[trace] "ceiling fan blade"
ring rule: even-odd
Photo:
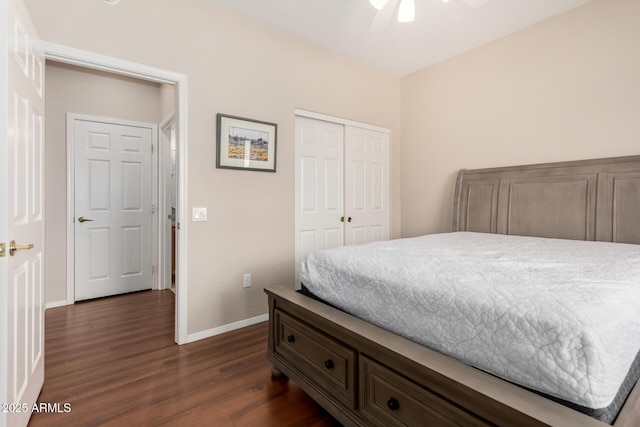
[[[474,7],[474,8],[477,7],[481,6],[487,2],[489,0],[461,0],[469,6]]]
[[[387,2],[387,0],[369,0],[372,6],[373,6],[378,10],[382,9]]]
[[[384,6],[383,8],[378,11],[370,27],[370,31],[380,31],[386,27],[396,9],[399,0],[389,0]]]
[[[413,22],[415,18],[415,5],[414,0],[401,0],[400,5],[398,11],[398,22]]]

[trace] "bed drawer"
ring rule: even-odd
[[[381,364],[374,361],[364,356],[360,356],[360,365],[361,410],[364,417],[375,425],[392,426],[390,425],[415,426],[429,425],[431,427],[452,426],[486,426],[491,425],[475,417],[452,403],[425,389]]]
[[[303,373],[307,379],[337,398],[348,407],[355,408],[355,366],[356,354],[355,350],[308,325],[304,322],[280,310],[275,310],[276,327],[275,340],[275,354],[288,361],[290,365]]]

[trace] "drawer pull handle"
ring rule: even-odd
[[[398,401],[394,398],[390,398],[387,402],[387,404],[388,408],[392,411],[394,411],[398,410],[400,406]]]
[[[293,343],[295,342],[295,338],[293,334],[287,336],[287,340],[289,343]]]
[[[325,367],[328,369],[333,369],[334,367],[334,363],[332,359],[329,359],[325,361]]]

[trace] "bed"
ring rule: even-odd
[[[348,314],[339,298],[330,305],[285,288],[268,288],[270,312],[269,357],[273,364],[273,374],[288,376],[345,425],[435,425],[602,426],[606,423],[566,405],[577,398],[571,395],[571,375],[556,383],[543,385],[541,394],[523,380],[516,358],[507,375],[485,365],[471,367],[465,355],[481,350],[482,344],[469,340],[469,346],[460,354],[451,354],[451,347],[461,347],[461,342],[440,344],[431,337],[454,334],[437,323],[432,327],[433,334],[424,338],[395,334],[393,326],[378,327],[379,319],[355,310],[358,317]],[[640,156],[500,168],[460,171],[456,184],[452,236],[426,236],[432,251],[447,246],[443,240],[453,237],[467,246],[476,246],[488,239],[490,254],[519,240],[536,247],[540,242],[558,246],[557,253],[545,246],[537,252],[549,253],[549,261],[561,261],[560,246],[568,253],[584,254],[604,248],[611,255],[610,262],[601,256],[603,265],[612,265],[616,259],[622,260],[616,277],[635,261],[640,240]],[[576,378],[587,380],[577,386],[577,395],[582,396],[585,389],[596,390],[589,406],[598,408],[610,399],[637,358],[639,344],[634,343],[624,352],[618,349],[601,352],[596,364],[583,366],[583,373],[594,373],[594,366],[615,367],[618,359],[626,360],[611,382],[608,374],[598,378],[580,374]],[[594,320],[590,328],[605,325],[596,341],[619,338],[618,344],[632,342],[638,326],[622,327],[605,317],[597,318],[598,310],[588,313],[588,302],[582,301],[569,316]],[[640,426],[640,387],[627,379],[627,388],[612,418],[595,414],[617,426]],[[610,302],[609,311],[625,311],[620,301],[633,300],[637,269],[622,280],[630,293]],[[531,298],[526,289],[541,293],[529,284],[508,294],[499,294],[509,301],[506,307],[517,306],[519,296],[526,302]],[[591,280],[592,291],[584,291],[579,295],[597,295],[597,300],[607,299],[612,291],[606,281]],[[564,292],[563,283],[570,283],[575,271],[568,274],[543,293],[554,296]],[[591,257],[579,268],[591,279],[599,274],[589,266],[597,263]],[[491,288],[483,289],[481,280],[466,291],[477,289],[479,298],[492,292]],[[549,365],[561,371],[572,370],[574,360]],[[584,333],[573,338],[586,353],[594,354],[584,342]],[[505,362],[503,356],[488,358],[498,367]],[[411,282],[411,277],[402,277],[403,268],[396,273],[399,282]],[[626,322],[638,317],[631,303]],[[349,278],[336,276],[334,283],[349,285]],[[438,278],[452,268],[442,261]],[[491,271],[471,274],[492,280]],[[369,259],[386,249],[375,245]],[[505,352],[512,358],[519,353],[517,346]],[[627,247],[630,259],[616,252]],[[548,310],[552,314],[564,307],[563,303]],[[432,300],[426,307],[438,307],[438,298]],[[333,275],[326,270],[318,269],[314,274]],[[562,358],[567,352],[558,351],[554,357]],[[476,326],[461,331],[473,334]],[[605,278],[613,271],[612,267],[601,275]],[[385,300],[393,302],[393,293],[389,293]],[[352,292],[367,293],[356,286]],[[323,296],[326,301],[331,299],[333,292]],[[404,318],[404,310],[394,316]],[[614,283],[614,293],[621,287]],[[485,259],[479,263],[491,264]]]

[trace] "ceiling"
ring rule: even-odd
[[[365,63],[396,76],[403,76],[554,16],[587,3],[592,0],[490,0],[478,9],[470,7],[460,0],[415,0],[416,17],[413,23],[397,23],[395,15],[383,31],[375,32],[368,31],[377,10],[366,0],[210,0],[256,20],[298,36],[333,51]]]

